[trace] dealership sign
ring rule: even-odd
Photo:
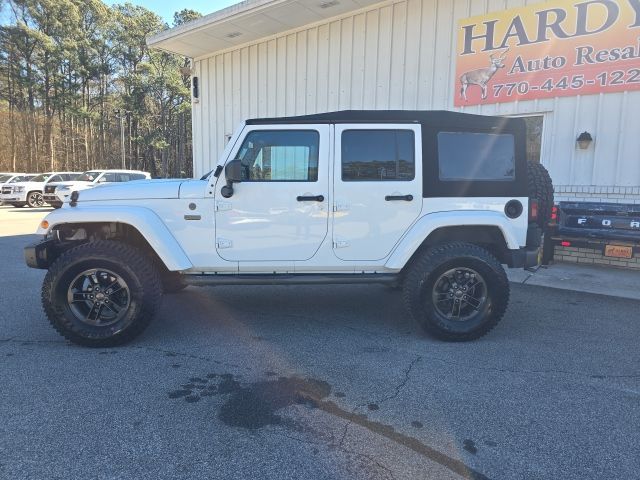
[[[458,24],[457,66],[455,106],[505,102],[551,97],[580,95],[640,89],[640,0],[558,0],[465,19]]]

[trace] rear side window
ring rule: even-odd
[[[439,132],[437,136],[439,176],[441,181],[511,181],[515,179],[515,147],[514,136],[510,134],[499,134],[464,132]]]
[[[146,179],[146,176],[143,174],[133,173],[135,174],[129,174],[130,180],[139,180]]]
[[[304,130],[290,130],[286,131],[266,130],[256,130],[249,133],[245,139],[236,157],[241,160],[243,181],[267,182],[272,181],[290,181],[315,182],[318,178],[319,135],[318,131]]]
[[[409,181],[414,179],[415,173],[415,147],[414,132],[410,130],[345,130],[341,136],[342,181]]]

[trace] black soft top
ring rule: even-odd
[[[464,128],[496,129],[501,130],[522,122],[521,119],[479,115],[439,110],[430,111],[410,110],[344,110],[331,112],[307,115],[272,118],[262,118],[250,119],[245,122],[250,125],[275,124],[312,124],[325,123],[329,124],[350,123],[414,123],[426,126],[456,126]]]
[[[423,197],[528,197],[526,153],[526,125],[523,119],[479,115],[447,111],[387,110],[343,110],[309,115],[272,118],[250,119],[245,122],[250,125],[323,124],[357,123],[384,124],[419,124],[422,135],[423,191]],[[511,181],[439,181],[439,163],[437,135],[440,131],[500,134],[510,134],[514,136],[515,146],[515,179]]]

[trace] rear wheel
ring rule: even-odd
[[[105,347],[123,344],[135,338],[148,326],[161,301],[162,289],[158,273],[149,258],[135,247],[115,241],[97,241],[81,245],[62,254],[53,264],[45,277],[42,290],[42,304],[51,324],[63,336],[76,344],[93,347]]]
[[[16,208],[21,208],[25,206],[27,204],[24,202],[15,202],[10,204]]]
[[[428,248],[411,266],[404,280],[403,293],[405,304],[412,316],[424,331],[440,339],[451,341],[466,341],[476,339],[486,334],[499,322],[507,308],[509,296],[509,285],[505,272],[497,259],[483,248],[470,244],[458,242]]]
[[[42,193],[37,191],[32,191],[34,192],[29,192],[27,196],[27,205],[31,208],[38,208],[43,206],[44,205],[44,201]]]

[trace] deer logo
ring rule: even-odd
[[[498,55],[494,53],[490,55],[490,66],[488,67],[469,71],[464,73],[459,77],[462,85],[460,93],[464,100],[467,100],[466,92],[469,85],[478,85],[482,90],[482,98],[483,100],[487,98],[487,85],[489,81],[499,69],[505,67],[504,61],[509,48],[507,48],[502,54]]]

